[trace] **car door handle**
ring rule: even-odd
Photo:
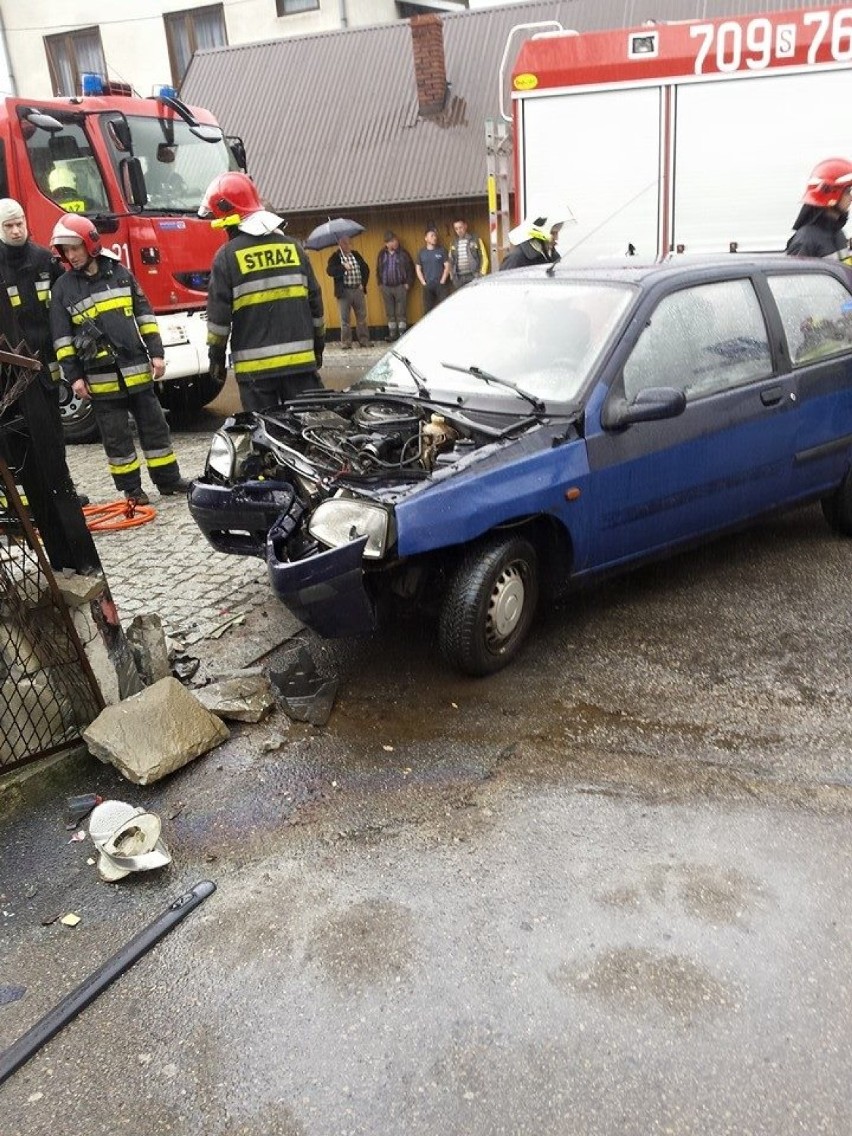
[[[777,405],[783,398],[784,392],[782,387],[776,386],[777,387],[768,388],[762,391],[760,395],[761,401],[765,406]]]

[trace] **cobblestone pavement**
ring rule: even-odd
[[[160,497],[143,471],[143,485],[157,514],[152,522],[136,528],[93,534],[106,577],[124,627],[138,614],[154,612],[160,615],[167,634],[189,644],[216,634],[231,619],[273,603],[263,562],[253,557],[239,557],[216,553],[205,541],[191,517],[184,497]],[[109,473],[101,444],[68,446],[68,463],[77,488],[89,496],[93,505],[120,500]],[[173,439],[183,476],[194,477],[202,472],[211,434],[219,421],[211,416],[211,428],[202,431],[174,432]]]
[[[132,529],[93,534],[109,586],[125,628],[137,614],[158,613],[167,634],[187,644],[221,642],[224,654],[232,654],[234,665],[243,665],[301,627],[275,598],[270,589],[264,562],[254,557],[240,557],[217,553],[207,544],[190,515],[184,497],[160,497],[143,468],[142,481],[157,515],[151,523]],[[190,478],[202,474],[211,436],[226,415],[240,408],[232,376],[221,396],[187,429],[173,426],[172,435],[182,475]],[[78,490],[88,495],[94,505],[121,500],[108,472],[103,447],[98,443],[67,446],[68,465]],[[387,344],[377,342],[369,348],[343,352],[337,343],[327,347],[323,375],[325,385],[338,390],[351,384],[387,350]],[[226,633],[230,621],[237,618],[240,635]]]

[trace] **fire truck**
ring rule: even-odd
[[[0,102],[0,196],[11,196],[24,204],[32,238],[47,246],[55,222],[63,212],[80,212],[91,218],[101,234],[104,248],[119,258],[135,274],[158,317],[167,363],[167,379],[157,385],[163,404],[176,410],[197,408],[212,400],[220,390],[208,374],[205,313],[210,264],[224,236],[196,215],[207,184],[219,173],[245,166],[245,151],[239,139],[226,139],[210,112],[181,103],[174,88],[162,87],[151,98],[138,98],[125,84],[108,83],[95,76],[83,76],[83,95],[68,98],[42,99],[7,98]],[[89,403],[77,399],[69,387],[62,386],[63,423],[68,441],[84,441],[98,436]]]
[[[759,252],[784,250],[810,170],[824,157],[852,157],[848,101],[852,78],[852,8],[837,5],[717,19],[697,19],[592,33],[558,30],[535,34],[521,45],[513,69],[511,87],[517,213],[519,218],[562,211],[575,219],[560,232],[560,254],[589,261],[638,255],[652,260],[677,253]]]

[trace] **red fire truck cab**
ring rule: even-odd
[[[559,246],[562,255],[594,260],[636,255],[652,259],[675,253],[784,250],[810,170],[824,157],[852,157],[847,107],[852,63],[852,8],[831,4],[821,8],[663,23],[596,33],[560,31],[536,35],[521,45],[511,77],[518,218],[570,209],[575,221],[562,229]]]
[[[207,185],[217,174],[246,165],[240,140],[228,140],[210,113],[181,103],[173,89],[163,88],[152,98],[133,97],[129,88],[85,76],[83,96],[53,99],[8,98],[0,103],[0,196],[14,197],[25,206],[31,236],[46,246],[56,221],[63,212],[80,212],[91,218],[102,235],[104,248],[118,256],[134,273],[157,314],[168,364],[167,377],[159,387],[162,400],[173,408],[203,406],[219,393],[208,372],[204,313],[211,262],[224,237],[196,214]],[[68,389],[63,391],[64,423],[68,440],[84,440],[97,435],[89,408]]]

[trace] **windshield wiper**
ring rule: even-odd
[[[416,385],[419,395],[427,399],[431,397],[430,393],[425,382],[425,378],[422,374],[411,362],[408,358],[404,356],[396,350],[392,350],[390,354],[401,361],[405,366]]]
[[[512,382],[494,375],[476,366],[464,366],[442,361],[441,366],[447,369],[471,375],[482,380],[487,383],[493,383],[508,388],[528,401],[532,406],[536,413],[545,413],[546,405],[543,400],[521,388]]]

